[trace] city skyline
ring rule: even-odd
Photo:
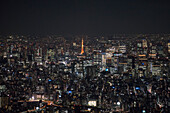
[[[73,38],[67,38],[60,36],[45,36],[41,37],[37,36],[14,36],[12,35],[0,37],[0,86],[0,112],[11,113],[25,112],[58,113],[92,113],[90,112],[99,113],[108,113],[112,112],[118,113],[122,112],[133,113],[133,112],[140,113],[147,113],[151,112],[156,113],[168,113],[170,110],[170,64],[169,60],[170,52],[170,34],[156,35],[146,35],[142,34],[140,35],[123,35],[125,36],[118,35],[112,39],[108,37],[95,37],[91,38],[87,36],[76,36]]]
[[[170,20],[170,2],[165,0],[90,0],[5,0],[0,2],[0,93],[0,113],[62,113],[169,113],[170,109]]]

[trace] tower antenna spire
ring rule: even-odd
[[[83,43],[83,39],[82,37],[82,41],[81,50],[81,54],[85,53],[84,52],[84,47]]]

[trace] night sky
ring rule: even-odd
[[[129,33],[127,34],[136,33],[169,33],[170,29],[170,1],[160,0],[0,0],[0,34],[42,34],[49,35],[53,34],[66,35],[82,35],[86,34],[87,35],[116,34]]]

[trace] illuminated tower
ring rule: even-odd
[[[83,40],[82,38],[82,43],[81,50],[81,54],[85,53],[84,52],[84,49]]]

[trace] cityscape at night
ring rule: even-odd
[[[170,2],[163,0],[134,1],[98,0],[51,0],[47,1],[35,0],[5,0],[0,3],[0,94],[0,113],[170,113],[170,22]]]

